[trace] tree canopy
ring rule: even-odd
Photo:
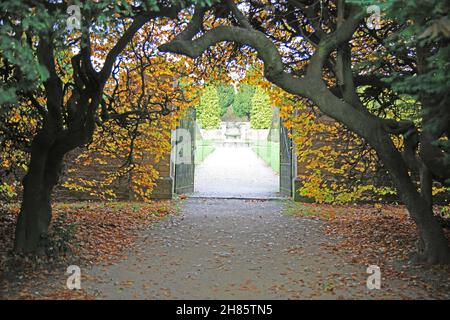
[[[425,61],[422,57],[430,57],[442,47],[448,47],[448,39],[444,33],[434,32],[422,34],[410,33],[411,41],[407,48],[407,54],[400,55],[391,49],[388,41],[384,41],[407,30],[412,21],[401,15],[399,20],[384,20],[378,26],[369,28],[365,20],[367,13],[365,3],[339,1],[333,2],[295,0],[270,4],[253,1],[245,2],[247,6],[241,6],[232,1],[226,1],[227,11],[219,17],[230,18],[231,24],[223,22],[199,34],[207,9],[198,5],[187,28],[168,43],[159,48],[164,51],[183,54],[194,59],[215,45],[225,41],[244,47],[252,47],[264,63],[264,75],[268,80],[290,93],[307,99],[319,107],[321,111],[341,123],[364,139],[376,152],[388,171],[401,197],[421,231],[422,243],[418,257],[429,262],[450,261],[450,252],[446,239],[439,224],[432,216],[432,180],[444,182],[449,176],[449,164],[444,161],[446,151],[435,142],[441,138],[448,139],[450,121],[446,121],[441,130],[432,134],[425,125],[429,116],[438,121],[439,115],[421,114],[421,133],[412,119],[392,117],[386,110],[399,92],[385,78],[402,72],[412,77],[421,73]],[[422,11],[426,18],[415,22],[426,28],[437,20],[448,19],[448,4],[438,5],[439,11]],[[380,100],[383,111],[375,113],[367,107],[370,100]],[[421,188],[417,188],[415,177],[409,174],[409,170],[419,170]],[[401,135],[405,142],[403,147],[397,147],[391,137]],[[419,100],[422,107],[430,102],[436,108],[436,103],[423,98]],[[374,63],[378,52],[387,53],[381,61]],[[431,44],[424,46],[421,42],[420,37],[426,37]],[[396,1],[388,1],[389,7],[402,6]],[[358,89],[363,86],[368,86],[363,97]],[[419,8],[418,1],[414,3],[410,8]]]
[[[269,1],[126,1],[74,2],[80,6],[80,29],[67,30],[67,4],[51,1],[34,2],[7,0],[0,3],[0,129],[3,137],[0,142],[30,155],[23,184],[23,200],[16,233],[16,251],[35,251],[51,220],[51,194],[60,177],[65,155],[69,152],[97,140],[96,130],[114,125],[127,134],[141,132],[133,128],[142,125],[149,132],[163,118],[180,111],[180,103],[196,98],[184,95],[188,88],[201,83],[195,76],[209,74],[210,79],[216,77],[213,71],[217,63],[241,74],[259,59],[264,63],[264,78],[284,92],[279,99],[295,108],[298,102],[315,107],[357,136],[376,153],[419,229],[420,239],[418,259],[432,263],[450,262],[450,249],[441,227],[433,215],[433,183],[447,187],[450,176],[449,146],[450,126],[448,107],[449,77],[449,3],[441,1],[386,1],[379,7],[382,14],[375,25],[367,23],[367,4],[380,5],[374,1],[351,0],[319,1],[307,0]],[[150,70],[154,61],[149,57],[156,51],[179,68],[167,74],[158,94],[148,94],[146,70]],[[234,102],[246,116],[250,110],[235,97]],[[180,54],[195,60],[181,60]]]
[[[257,86],[251,100],[250,123],[251,127],[255,129],[269,129],[272,123],[273,112],[271,103],[269,97],[265,91],[261,88]]]

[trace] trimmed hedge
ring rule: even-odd
[[[270,99],[266,92],[261,88],[257,87],[253,96],[252,101],[252,106],[250,120],[250,124],[252,128],[257,129],[266,129],[270,128],[272,120],[273,111],[271,106]]]
[[[220,110],[219,99],[216,87],[211,85],[206,87],[201,97],[200,98],[200,102],[196,109],[197,109],[197,119],[203,129],[216,129],[220,127]]]

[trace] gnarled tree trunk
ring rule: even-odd
[[[414,259],[418,262],[424,262],[430,264],[446,264],[450,263],[450,250],[448,245],[448,241],[444,234],[441,226],[437,219],[434,217],[433,212],[428,205],[428,204],[424,199],[415,197],[404,202],[407,204],[408,210],[416,223],[419,233],[419,244],[417,248],[418,252],[414,255]]]
[[[64,153],[58,153],[55,149],[55,142],[47,137],[41,131],[33,140],[29,170],[23,180],[23,191],[21,208],[17,223],[14,248],[16,252],[27,253],[36,252],[40,245],[42,237],[47,233],[52,214],[51,205],[51,196],[54,187],[57,183],[60,175]]]
[[[400,197],[406,206],[417,227],[420,239],[417,253],[414,260],[431,264],[446,264],[450,263],[450,250],[447,239],[440,224],[434,215],[431,203],[426,192],[422,194],[417,190],[408,173],[408,169],[400,153],[395,147],[389,135],[381,128],[373,130],[374,136],[368,139],[369,140],[388,170],[398,191]]]

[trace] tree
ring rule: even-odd
[[[64,156],[70,151],[91,142],[97,124],[113,121],[125,123],[146,119],[150,121],[159,115],[168,115],[171,111],[169,104],[159,104],[157,109],[149,110],[145,104],[136,104],[134,109],[122,112],[106,101],[104,90],[119,57],[138,31],[148,22],[159,17],[176,17],[179,7],[169,4],[157,6],[156,1],[144,1],[135,6],[123,1],[84,2],[82,6],[80,30],[71,32],[66,29],[68,17],[66,13],[67,6],[63,3],[51,1],[37,2],[27,2],[10,0],[0,3],[0,53],[2,112],[17,108],[26,100],[30,102],[28,106],[28,113],[39,113],[40,123],[31,143],[29,164],[23,182],[23,192],[21,208],[16,228],[15,247],[16,252],[34,252],[38,250],[41,238],[47,232],[51,217],[51,199],[52,191],[60,177]],[[104,50],[93,50],[95,40],[95,46],[101,46]],[[108,37],[113,29],[116,33],[116,37]]]
[[[148,21],[165,17],[185,19],[192,16],[184,31],[177,31],[186,24],[168,22],[176,36],[159,48],[163,51],[183,54],[195,59],[214,46],[233,53],[220,56],[221,60],[233,60],[236,52],[248,53],[253,48],[264,63],[264,75],[269,81],[295,96],[311,101],[324,113],[341,123],[371,146],[377,153],[417,225],[421,239],[418,258],[431,263],[450,262],[450,251],[441,227],[433,215],[431,187],[433,181],[444,184],[449,180],[448,143],[449,133],[447,85],[448,65],[448,4],[436,0],[426,2],[412,1],[404,8],[395,1],[387,1],[387,7],[399,13],[400,21],[384,21],[378,30],[369,29],[364,21],[366,10],[360,2],[295,0],[275,1],[268,7],[265,2],[249,0],[237,5],[231,0],[219,2],[198,2],[191,16],[192,2],[143,1],[131,4],[121,1],[83,2],[80,31],[70,32],[61,27],[67,24],[66,5],[52,1],[35,2],[6,0],[0,3],[0,113],[36,119],[36,128],[30,148],[23,143],[31,157],[23,183],[24,189],[21,210],[16,230],[16,250],[22,252],[35,251],[50,222],[52,189],[59,180],[64,157],[67,152],[89,143],[93,138],[96,126],[114,121],[131,130],[135,122],[152,121],[173,111],[167,103],[158,102],[149,108],[137,94],[130,109],[119,108],[104,90],[120,56],[135,35]],[[418,104],[411,108],[412,116],[405,116],[409,112],[393,113],[393,103],[401,92],[409,92],[417,97]],[[27,128],[11,129],[11,122],[2,120],[1,129],[11,137],[25,133]],[[395,41],[396,37],[412,36],[412,42]],[[394,142],[400,139],[406,143],[399,145]],[[413,173],[414,169],[419,172],[419,180]],[[139,92],[146,88],[141,83]],[[376,105],[367,101],[379,101]]]
[[[221,17],[228,17],[230,22],[217,25],[199,34],[206,9],[198,5],[194,14],[186,29],[169,42],[160,47],[162,51],[177,53],[196,58],[215,44],[226,41],[253,48],[264,62],[264,74],[267,79],[288,92],[310,100],[324,113],[341,123],[367,141],[376,152],[388,171],[397,190],[418,228],[421,241],[417,259],[431,263],[450,263],[450,251],[447,240],[439,223],[433,215],[431,200],[429,196],[429,180],[444,175],[447,180],[448,165],[441,163],[439,173],[413,149],[406,147],[404,151],[412,152],[421,163],[422,187],[418,188],[407,162],[399,148],[393,143],[392,136],[403,135],[407,140],[411,132],[417,132],[414,122],[409,119],[397,119],[370,112],[362,101],[358,88],[369,85],[373,89],[371,94],[374,99],[390,87],[378,77],[376,72],[355,64],[352,58],[365,56],[368,60],[374,54],[372,48],[388,50],[379,39],[402,26],[392,23],[379,30],[369,30],[364,22],[366,11],[364,7],[345,3],[341,0],[331,3],[292,0],[284,2],[277,2],[268,7],[258,2],[246,2],[245,11],[241,11],[234,1],[212,5],[221,8]],[[404,68],[404,59],[411,60],[410,56],[402,57],[395,56],[384,63],[370,65],[379,72],[389,72],[386,66]],[[370,40],[369,46],[353,47],[352,41],[364,38]],[[283,51],[276,47],[278,43],[283,43]]]
[[[151,45],[155,46],[167,33],[161,26],[161,22],[152,21],[146,24],[133,39],[132,43],[123,51],[110,80],[106,84],[104,91],[109,108],[120,108],[122,112],[129,111],[136,107],[140,99],[151,111],[156,112],[161,104],[168,100],[176,109],[169,114],[153,117],[152,122],[146,119],[121,121],[117,119],[98,124],[89,145],[77,151],[78,156],[71,162],[66,159],[63,174],[68,173],[68,177],[62,176],[60,181],[64,187],[104,199],[114,199],[116,195],[112,184],[124,176],[130,183],[130,188],[134,196],[143,200],[149,200],[158,175],[155,166],[162,156],[166,156],[171,150],[170,131],[176,128],[177,122],[190,104],[193,95],[198,89],[186,75],[193,75],[193,66],[184,60],[170,61],[155,50],[148,50]],[[29,158],[27,149],[40,123],[39,114],[30,107],[30,101],[25,101],[20,106],[10,109],[0,120],[0,134],[1,138],[0,165],[1,184],[0,189],[0,199],[7,201],[16,198],[20,190],[20,180],[26,171]],[[86,180],[83,175],[79,176],[79,168],[96,164],[97,175]],[[93,49],[101,51],[107,49],[97,45],[97,40],[93,37]],[[179,87],[173,86],[173,78],[178,79]],[[45,102],[44,96],[38,96],[40,103]]]
[[[408,165],[412,168],[421,167],[423,195],[428,198],[427,202],[432,203],[431,187],[433,178],[450,187],[450,144],[448,139],[450,135],[450,114],[448,107],[450,103],[449,91],[450,87],[450,3],[440,1],[409,1],[406,6],[391,0],[386,3],[386,11],[391,19],[395,18],[403,27],[391,35],[386,43],[390,51],[401,57],[407,52],[415,52],[411,67],[408,71],[403,69],[391,73],[386,79],[395,91],[408,95],[420,102],[420,119],[416,126],[409,129],[406,140]]]
[[[156,166],[163,157],[167,157],[171,150],[171,131],[175,129],[180,119],[185,113],[198,89],[188,75],[192,75],[192,64],[188,64],[184,59],[173,61],[154,50],[149,50],[150,46],[157,44],[166,34],[160,21],[153,21],[146,24],[122,53],[116,68],[105,88],[106,104],[122,113],[137,109],[141,105],[146,105],[149,112],[157,112],[151,119],[144,118],[131,121],[112,121],[97,126],[91,142],[83,152],[73,161],[74,165],[68,168],[71,174],[64,179],[63,187],[85,193],[103,200],[113,200],[117,196],[114,190],[114,183],[122,178],[128,180],[130,190],[134,198],[145,201],[150,201],[154,187],[159,176]],[[95,177],[86,178],[76,169],[95,164],[97,173]],[[159,104],[169,104],[173,110],[168,115],[158,115]],[[177,79],[178,86],[173,86],[173,79]]]
[[[272,121],[273,114],[271,105],[270,100],[266,92],[261,88],[257,87],[251,101],[251,109],[250,124],[252,128],[257,129],[266,129],[270,128]]]
[[[197,108],[197,118],[203,129],[212,129],[219,128],[220,124],[220,113],[219,98],[217,89],[214,85],[206,86],[200,98],[200,102]]]
[[[227,110],[233,103],[235,95],[234,88],[233,86],[224,83],[220,83],[217,87],[219,101],[220,109],[220,117],[224,116]]]
[[[252,98],[255,92],[255,86],[246,84],[240,85],[240,87],[235,97],[233,104],[233,111],[237,117],[247,117],[248,120],[251,114]]]

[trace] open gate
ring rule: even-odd
[[[172,175],[174,179],[174,193],[181,194],[188,194],[194,192],[194,184],[195,162],[194,160],[196,135],[195,124],[196,118],[195,109],[191,108],[182,119],[179,126],[173,135],[172,140],[173,149],[172,158]],[[293,149],[293,144],[292,140],[289,136],[289,129],[285,128],[280,118],[279,128],[280,146],[280,169],[279,182],[280,194],[288,197],[292,196],[294,172]]]
[[[282,124],[282,120],[280,118],[280,194],[289,197],[293,196],[292,195],[293,172],[293,152],[292,147],[293,145],[292,140],[289,136],[289,130]]]
[[[196,139],[195,134],[195,128],[196,114],[194,108],[190,108],[184,117],[180,120],[180,124],[173,136],[174,141],[171,143],[174,147],[174,153],[172,158],[174,173],[174,192],[178,194],[186,194],[194,192],[194,180],[195,164],[194,160],[195,150],[195,143]]]

